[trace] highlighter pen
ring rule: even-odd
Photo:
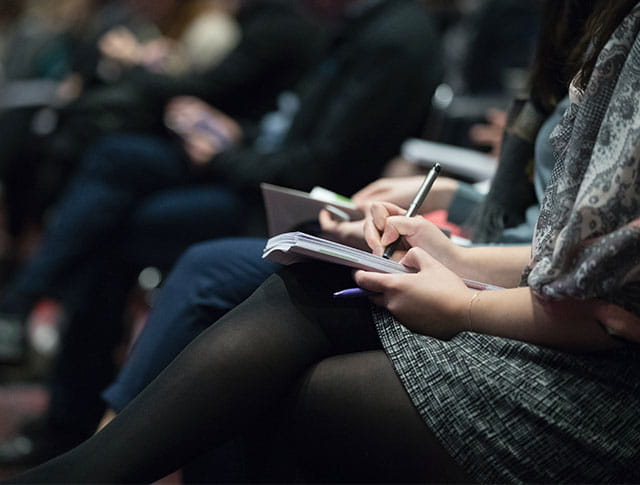
[[[431,169],[425,178],[409,207],[406,214],[407,217],[412,217],[416,215],[424,200],[431,188],[441,169],[441,165],[437,162]],[[394,252],[396,247],[400,240],[400,237],[386,247],[383,253],[383,257],[386,259],[390,259]]]
[[[334,298],[354,298],[370,296],[378,294],[362,288],[357,287],[355,288],[350,288],[335,292],[333,295]]]

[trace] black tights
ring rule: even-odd
[[[366,301],[353,300],[340,302],[331,299],[332,292],[353,284],[348,271],[330,265],[304,264],[285,270],[269,279],[245,302],[229,313],[194,341],[106,428],[73,450],[14,479],[15,483],[151,482],[177,469],[198,454],[242,433],[249,432],[270,416],[286,416],[283,425],[294,441],[299,460],[321,481],[461,481],[465,478],[442,449],[417,413],[383,351],[372,323]]]

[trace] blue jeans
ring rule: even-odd
[[[266,240],[262,239],[236,238],[201,243],[192,247],[179,259],[167,280],[143,330],[138,338],[128,359],[114,383],[104,391],[103,397],[111,409],[118,412],[155,378],[174,357],[201,332],[216,321],[225,313],[248,297],[279,265],[261,258]]]
[[[67,191],[55,208],[42,245],[35,255],[20,272],[10,287],[10,295],[24,296],[23,300],[32,300],[44,295],[57,296],[58,289],[63,286],[73,292],[73,283],[68,281],[68,274],[92,262],[95,256],[118,246],[125,253],[136,250],[151,262],[158,259],[166,264],[188,245],[201,240],[219,236],[237,234],[242,230],[246,208],[242,198],[232,190],[213,183],[205,184],[191,175],[182,148],[173,141],[155,136],[119,134],[101,139],[85,156]],[[14,311],[9,302],[3,302],[5,311]],[[29,308],[17,308],[18,313]]]

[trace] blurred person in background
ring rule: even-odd
[[[94,13],[101,3],[97,0],[62,0],[54,2],[48,1],[26,0],[13,10],[16,17],[9,29],[1,59],[5,81],[47,78],[61,80],[71,71],[74,63],[74,52],[86,34]]]
[[[63,130],[56,132],[54,141],[60,145],[57,159],[67,160],[61,155],[78,153],[78,145],[100,133],[123,129],[121,121],[132,122],[130,113],[144,112],[133,125],[140,130],[156,134],[171,146],[178,144],[175,137],[163,125],[163,107],[172,97],[182,93],[201,94],[211,101],[219,103],[249,124],[258,122],[260,115],[275,107],[278,93],[291,87],[315,60],[324,38],[319,25],[292,1],[269,1],[244,2],[237,14],[242,36],[235,48],[218,64],[196,76],[175,76],[153,72],[141,67],[127,69],[123,79],[104,88],[92,86],[62,113]],[[147,221],[170,224],[181,218],[167,220],[162,211],[169,209],[160,198],[139,214],[140,225],[133,239],[140,241],[135,249],[120,257],[117,264],[110,265],[108,259],[119,250],[114,247],[104,249],[110,256],[101,257],[102,249],[96,248],[98,261],[77,268],[56,285],[55,291],[64,300],[70,328],[79,329],[72,323],[76,319],[84,324],[95,319],[97,328],[103,323],[110,330],[82,333],[75,338],[72,329],[61,353],[65,360],[54,365],[51,383],[51,412],[44,420],[26,425],[28,436],[37,435],[37,445],[31,448],[20,447],[20,438],[0,446],[0,461],[7,464],[27,461],[67,446],[93,430],[103,408],[97,394],[113,371],[113,347],[116,341],[133,275],[126,269],[132,264],[120,261],[133,259],[135,269],[147,263],[166,264],[181,247],[181,231],[167,231],[165,242],[161,236],[165,226],[147,235]],[[123,19],[115,5],[110,5],[109,18],[120,23]],[[202,220],[196,211],[184,224],[202,226]],[[10,338],[3,330],[11,331],[0,324],[0,350]],[[203,188],[195,196],[211,201]],[[134,97],[129,96],[131,84],[137,86]],[[179,211],[185,206],[179,201],[174,208]],[[229,231],[239,228],[230,220]],[[20,184],[10,188],[20,193]],[[148,8],[156,4],[147,1]],[[78,366],[83,361],[87,367]]]
[[[27,0],[22,2],[3,2],[3,7],[11,12],[12,20],[3,30],[3,40],[0,58],[2,81],[0,88],[0,180],[3,188],[2,195],[3,209],[6,213],[6,223],[0,228],[6,241],[2,251],[3,273],[0,278],[5,281],[14,257],[19,235],[28,233],[23,216],[35,201],[45,196],[39,191],[45,187],[38,182],[49,175],[43,175],[41,158],[47,157],[42,150],[41,136],[35,132],[49,129],[52,123],[51,110],[42,109],[56,98],[56,86],[61,86],[77,71],[83,68],[83,76],[89,73],[95,65],[92,53],[87,49],[97,14],[103,3],[96,0],[77,0],[47,1]]]
[[[120,129],[124,118],[132,126],[141,128],[149,124],[150,117],[139,114],[145,109],[137,92],[127,87],[109,87],[120,83],[126,70],[109,56],[100,52],[98,41],[117,27],[143,42],[154,52],[155,66],[165,66],[164,72],[185,74],[213,67],[238,42],[239,30],[235,20],[235,10],[224,1],[172,0],[149,2],[138,0],[66,0],[26,2],[20,6],[20,14],[9,31],[2,61],[7,89],[0,91],[0,176],[5,189],[3,198],[8,214],[7,231],[11,242],[6,263],[15,264],[32,249],[34,240],[38,236],[43,215],[59,194],[87,144],[102,132]],[[49,84],[33,82],[49,78]],[[152,45],[173,46],[160,49]],[[212,30],[216,35],[202,35]],[[181,59],[176,62],[161,59]]]
[[[105,58],[115,63],[119,63],[122,69],[137,66],[142,66],[154,72],[176,75],[201,72],[220,62],[237,43],[241,35],[241,30],[235,18],[241,7],[241,2],[237,0],[193,0],[188,2],[175,2],[167,15],[171,20],[171,25],[162,32],[148,40],[138,38],[135,32],[124,26],[117,26],[105,33],[99,40],[100,51]],[[157,11],[157,1],[150,6],[141,1],[140,13]]]
[[[280,97],[279,112],[268,115],[255,132],[243,128],[243,143],[237,143],[239,123],[197,99],[184,97],[169,103],[166,121],[176,134],[171,139],[120,134],[103,140],[88,153],[76,179],[53,219],[43,246],[3,296],[3,309],[9,313],[28,313],[35,299],[48,295],[58,295],[73,312],[65,328],[59,362],[55,367],[52,406],[45,430],[35,440],[49,449],[64,447],[88,432],[75,433],[81,422],[95,424],[102,411],[98,393],[113,373],[112,349],[120,336],[123,304],[131,282],[131,271],[143,264],[167,265],[192,241],[245,230],[250,214],[260,214],[257,186],[262,179],[304,189],[317,182],[344,192],[371,180],[404,139],[421,131],[433,91],[441,73],[438,36],[427,10],[412,0],[389,0],[375,3],[351,1],[333,3],[324,13],[345,15],[324,55],[297,86],[297,94]],[[213,136],[198,123],[201,118],[215,120],[230,136],[231,143],[219,147],[220,136]],[[44,453],[29,453],[29,459],[42,459]],[[288,45],[290,49],[309,44],[305,41]],[[243,102],[244,98],[228,97],[227,102]],[[22,291],[34,283],[39,287]]]

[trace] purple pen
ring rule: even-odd
[[[371,291],[361,288],[357,287],[355,288],[350,288],[335,292],[333,295],[334,298],[354,298],[370,296],[377,294]]]

